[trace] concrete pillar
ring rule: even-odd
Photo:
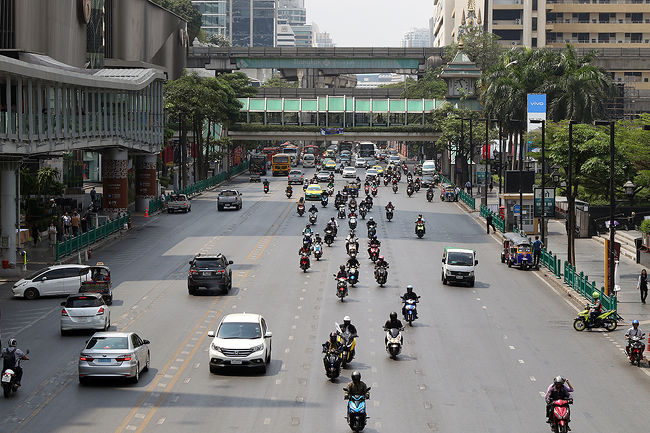
[[[136,169],[135,173],[136,179],[136,211],[140,212],[144,212],[149,205],[149,201],[156,198],[157,194],[157,179],[156,175],[157,155],[153,154],[148,154],[146,155],[139,155],[136,159]]]
[[[102,162],[103,198],[103,209],[109,213],[126,212],[128,204],[128,151],[119,149],[109,149],[103,153]]]
[[[15,268],[16,260],[17,237],[16,234],[16,199],[17,195],[16,174],[17,165],[13,162],[0,162],[0,257],[1,263],[9,263],[11,269]],[[0,274],[7,274],[6,270],[3,271],[4,266],[0,266]]]

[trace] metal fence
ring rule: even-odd
[[[607,310],[617,310],[617,296],[607,296],[604,292],[604,286],[597,290],[595,282],[589,281],[588,276],[583,273],[584,272],[577,273],[576,268],[567,262],[564,263],[564,283],[571,287],[575,291],[581,295],[590,302],[594,302],[593,295],[594,291],[600,294],[600,299],[604,308]]]
[[[494,225],[497,229],[503,233],[505,233],[505,222],[498,214],[494,212],[490,209],[483,205],[480,205],[480,214],[483,218],[487,218],[488,215],[492,214],[492,221]]]
[[[124,225],[128,223],[131,215],[127,214],[117,219],[112,220],[91,230],[74,237],[69,238],[56,244],[56,260],[76,252],[95,243],[120,230]]]

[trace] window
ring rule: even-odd
[[[69,298],[66,302],[65,307],[70,308],[76,308],[97,307],[104,305],[102,298],[96,297],[87,297],[83,297],[73,298]]]
[[[632,13],[631,15],[631,19],[632,23],[642,23],[643,21],[643,14],[641,13]]]
[[[56,269],[48,272],[44,274],[36,280],[42,282],[43,278],[47,278],[48,280],[52,280],[64,278],[66,277],[67,270],[65,269]]]
[[[600,23],[609,23],[610,14],[608,13],[599,13],[599,17],[598,19]]]
[[[256,339],[262,337],[261,329],[259,323],[237,322],[224,322],[220,327],[217,334],[217,338],[228,339]]]
[[[101,336],[97,337],[92,337],[87,344],[86,349],[117,349],[121,350],[128,349],[128,341],[126,337],[106,337]]]

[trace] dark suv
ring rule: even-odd
[[[190,295],[196,294],[197,290],[202,287],[208,289],[219,288],[227,292],[232,288],[232,275],[231,266],[233,262],[228,260],[222,254],[214,255],[204,255],[198,254],[189,262],[190,266],[188,277],[188,291]]]

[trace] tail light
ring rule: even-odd
[[[87,355],[81,355],[79,359],[80,359],[80,361],[92,362],[95,359],[91,356]]]
[[[198,271],[194,269],[191,269],[189,272],[190,275],[194,275],[198,274]]]
[[[65,308],[64,307],[61,311],[61,315],[67,317],[68,317],[68,314]]]
[[[131,355],[123,355],[115,358],[116,361],[118,362],[131,361],[132,359]]]
[[[104,308],[102,307],[100,307],[97,312],[97,315],[103,315],[104,313]]]

